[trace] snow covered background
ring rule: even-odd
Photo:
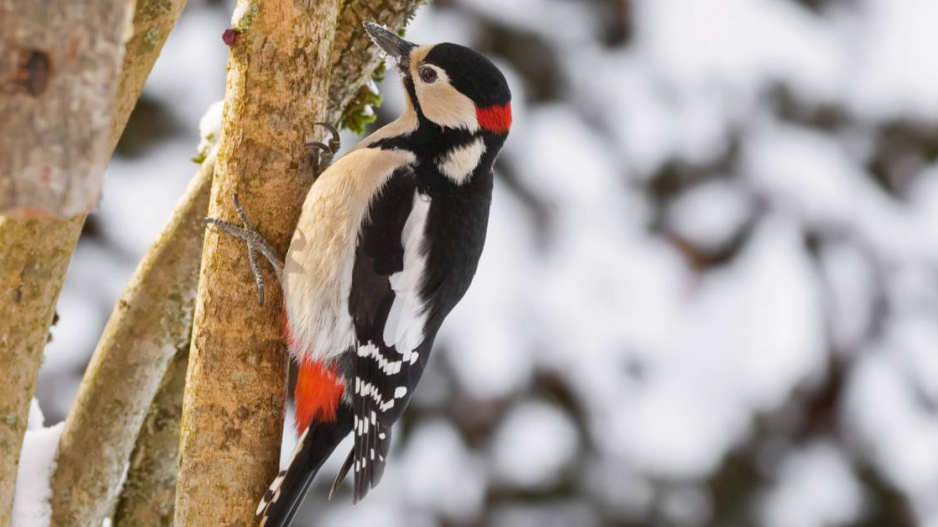
[[[496,60],[513,86],[515,123],[500,163],[488,245],[472,289],[444,327],[431,366],[396,437],[394,454],[381,485],[355,508],[347,490],[331,503],[324,499],[342,456],[329,462],[303,512],[308,526],[491,526],[938,526],[938,35],[938,1],[924,0],[442,0],[420,11],[407,36],[417,42],[451,41],[472,46]],[[194,172],[199,120],[212,101],[222,98],[227,50],[220,39],[233,7],[228,1],[192,0],[152,75],[108,176],[101,212],[91,218],[70,270],[38,385],[47,425],[63,419],[111,307]],[[385,122],[401,110],[403,92],[390,74],[379,116]]]

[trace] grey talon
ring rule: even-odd
[[[207,225],[213,225],[220,230],[244,241],[247,247],[249,265],[253,274],[259,297],[259,305],[263,306],[265,302],[266,290],[256,253],[260,252],[270,262],[278,279],[282,276],[283,262],[273,247],[257,230],[253,223],[249,220],[240,203],[238,195],[234,193],[233,200],[235,209],[244,227],[239,227],[221,220],[213,218],[206,218],[202,221]]]

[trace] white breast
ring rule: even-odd
[[[291,351],[298,359],[327,360],[346,351],[355,344],[355,335],[348,305],[357,238],[371,199],[397,168],[414,162],[414,154],[404,151],[388,151],[377,149],[357,149],[341,158],[320,176],[308,194],[286,258],[283,276],[288,329],[293,343]]]

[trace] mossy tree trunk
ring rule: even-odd
[[[201,223],[208,205],[208,193],[215,165],[213,153],[202,165],[174,212],[162,234],[141,262],[111,315],[83,379],[75,402],[68,415],[61,439],[57,467],[52,479],[52,519],[55,526],[99,525],[113,508],[121,480],[145,417],[172,358],[188,346],[204,228]]]
[[[211,229],[205,238],[183,409],[175,517],[176,526],[254,526],[256,503],[277,471],[284,411],[287,358],[282,335],[282,298],[278,287],[270,287],[266,307],[259,307],[243,243]],[[312,180],[307,168],[305,143],[314,137],[314,122],[325,120],[332,46],[340,0],[254,0],[240,6],[245,15],[234,27],[240,32],[229,57],[223,126],[208,215],[236,223],[231,197],[238,192],[244,208],[281,254],[286,250],[305,195]]]
[[[17,469],[30,406],[50,325],[54,316],[56,300],[62,287],[71,252],[68,248],[73,247],[77,242],[79,230],[66,222],[63,228],[55,228],[63,223],[56,220],[15,220],[0,218],[0,319],[0,370],[3,374],[3,388],[0,392],[0,527],[6,527],[10,524]]]
[[[122,59],[126,0],[97,0],[76,11],[69,8],[69,1],[32,2],[27,0],[0,1],[0,198],[0,212],[24,217],[0,219],[0,367],[6,382],[0,393],[0,527],[10,524],[19,455],[44,347],[71,253],[81,228],[78,220],[25,219],[26,216],[69,216],[89,210],[97,202],[107,152],[117,73]]]
[[[9,217],[0,219],[0,306],[0,368],[11,381],[0,394],[0,447],[0,527],[8,526],[11,510],[15,477],[28,410],[57,300],[84,221],[84,215],[66,219],[28,219]],[[122,69],[116,82],[117,93],[108,104],[114,111],[113,121],[105,132],[107,145],[105,161],[113,150],[142,88],[143,83],[184,4],[184,0],[140,0],[136,6],[133,38],[126,43]],[[9,9],[35,5],[56,6],[66,12],[73,2],[33,2],[26,0],[8,0],[0,4],[0,27],[5,28],[15,20],[8,16]],[[70,31],[57,32],[54,26],[45,21],[45,28],[53,32],[51,42],[66,43]],[[119,1],[121,34],[125,28],[124,17],[134,6],[133,2]],[[103,15],[94,21],[96,32],[112,17]],[[93,13],[99,2],[84,2],[82,8],[86,13]],[[0,86],[0,100],[8,101],[8,87]],[[148,8],[152,14],[138,20],[142,12]],[[2,29],[0,35],[7,36],[15,30]],[[4,53],[0,61],[10,58]],[[4,113],[0,121],[8,122]],[[7,428],[5,422],[14,423]],[[24,129],[16,132],[25,135]]]
[[[0,5],[0,145],[0,214],[12,215],[70,217],[88,212],[96,206],[101,190],[104,170],[110,154],[108,150],[118,77],[123,56],[128,10],[133,8],[133,0],[93,0],[78,7],[70,0],[4,0]]]
[[[188,358],[188,347],[178,353],[171,362],[145,420],[131,457],[127,478],[114,511],[112,522],[116,527],[173,527],[177,456],[179,443],[179,429]]]

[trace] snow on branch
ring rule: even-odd
[[[59,438],[63,428],[63,423],[59,423],[51,427],[43,428],[44,418],[37,401],[33,399],[30,409],[28,425],[22,447],[16,481],[11,527],[49,527],[51,515],[50,499],[51,495],[50,479],[56,465]]]

